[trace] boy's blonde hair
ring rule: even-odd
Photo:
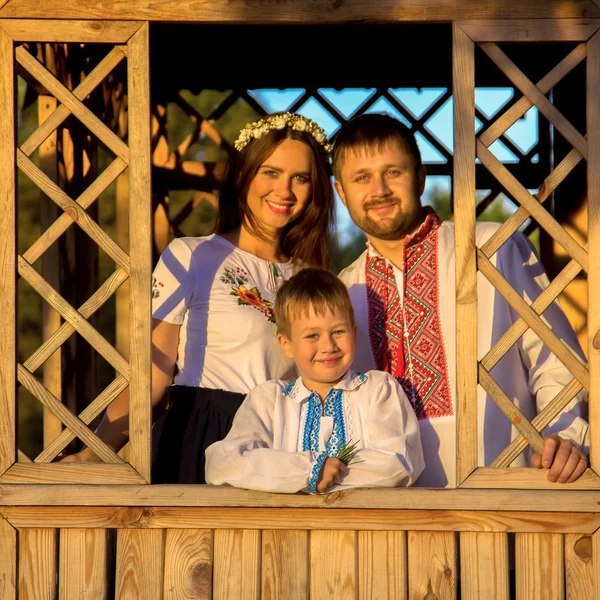
[[[291,339],[291,321],[301,315],[308,315],[311,305],[316,315],[323,315],[328,310],[332,312],[337,309],[349,316],[352,326],[354,326],[354,312],[346,286],[338,277],[326,269],[316,268],[305,268],[293,276],[283,284],[277,293],[274,306],[275,317],[277,326],[277,333]]]

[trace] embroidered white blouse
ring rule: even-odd
[[[415,330],[410,333],[413,346],[421,355],[409,352],[405,359],[408,376],[420,386],[430,386],[431,395],[414,407],[418,412],[426,468],[415,485],[431,487],[455,487],[456,439],[455,401],[456,397],[456,356],[454,223],[444,222],[438,230],[437,244],[421,253],[413,272],[424,281],[424,305],[433,305],[433,319],[439,319],[442,340],[433,340],[420,328],[419,315],[405,315],[405,320],[415,321]],[[528,330],[491,371],[493,377],[529,420],[535,417],[573,377],[532,331]],[[532,302],[548,284],[548,279],[529,241],[521,234],[515,234],[494,256],[491,261],[527,302]],[[376,364],[371,348],[365,267],[368,252],[378,254],[372,246],[339,275],[348,287],[354,309],[358,330],[357,349],[354,367],[360,371],[375,368]],[[478,358],[482,358],[517,319],[517,315],[482,274],[478,272]],[[479,385],[478,394],[479,466],[489,465],[517,434],[516,430]],[[558,433],[585,448],[589,446],[586,393],[582,392],[542,434]],[[575,333],[556,302],[542,315],[559,339],[563,341],[584,361]],[[415,288],[408,290],[402,286],[404,273],[388,262],[393,267],[404,309],[410,299],[412,308],[419,305],[413,301],[421,291]],[[500,226],[492,223],[477,223],[476,246],[481,247]],[[431,363],[429,349],[441,342],[444,351],[437,355],[436,365]],[[524,452],[512,466],[528,466],[528,456]],[[437,269],[437,288],[430,287],[434,270]]]
[[[195,386],[245,393],[269,379],[294,379],[297,375],[293,361],[284,357],[277,342],[272,305],[277,287],[295,271],[291,263],[271,263],[238,248],[220,236],[214,234],[206,237],[178,238],[172,241],[161,257],[153,273],[152,306],[153,317],[171,323],[181,325],[177,362],[178,371],[174,380],[176,385]]]
[[[235,417],[231,430],[224,440],[215,443],[206,450],[206,482],[215,485],[229,484],[236,487],[271,492],[315,491],[319,472],[326,457],[335,455],[343,444],[357,442],[357,452],[348,467],[348,474],[328,491],[357,487],[390,487],[412,485],[424,467],[417,419],[405,394],[393,377],[380,371],[371,371],[363,375],[349,371],[337,385],[331,388],[322,404],[317,394],[307,389],[300,378],[290,384],[275,380],[260,385],[247,396]]]

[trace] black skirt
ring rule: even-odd
[[[234,417],[244,398],[244,394],[212,389],[183,386],[172,386],[168,389],[169,405],[167,412],[158,419],[153,430],[152,440],[153,452],[152,483],[172,483],[201,484],[205,483],[205,449],[213,443],[222,440],[230,430]]]

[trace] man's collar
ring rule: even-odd
[[[426,206],[423,209],[425,216],[425,218],[417,230],[413,234],[406,236],[403,243],[404,249],[407,249],[417,244],[422,242],[435,232],[442,224],[442,221],[433,208]],[[369,258],[385,258],[370,242],[366,242]]]
[[[310,396],[313,392],[306,387],[302,381],[302,377],[298,377],[297,379],[286,386],[283,390],[283,395],[298,403],[302,402]],[[352,391],[367,381],[368,377],[362,373],[358,373],[350,369],[339,382],[331,387],[345,391]]]

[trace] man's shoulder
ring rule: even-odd
[[[348,286],[364,278],[364,266],[367,253],[366,249],[355,261],[341,271],[338,276],[344,283]]]

